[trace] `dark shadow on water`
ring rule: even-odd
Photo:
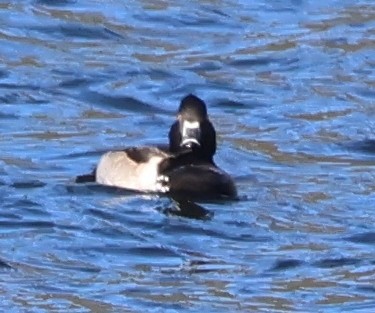
[[[195,219],[208,220],[212,219],[214,214],[200,205],[192,201],[185,199],[173,199],[172,197],[172,202],[170,206],[162,207],[158,207],[157,210],[166,215],[185,217]]]
[[[275,265],[271,268],[271,271],[282,271],[296,268],[302,265],[303,265],[304,262],[300,260],[294,259],[287,259],[285,260],[280,260],[276,261]]]
[[[9,71],[2,69],[0,69],[0,79],[7,77],[9,75]]]
[[[82,152],[76,152],[59,155],[48,158],[48,160],[63,160],[70,159],[83,158],[94,157],[98,157],[98,158],[105,153],[108,152],[108,149],[96,149],[98,150],[94,150]],[[111,151],[121,151],[126,147],[118,147],[116,146],[111,148]],[[93,161],[93,166],[95,165]]]
[[[69,193],[86,195],[95,194],[107,194],[121,196],[125,196],[129,195],[130,196],[139,194],[141,193],[131,190],[126,190],[128,189],[100,185],[96,183],[81,184],[71,183],[73,184],[65,185],[66,189]]]
[[[54,26],[48,25],[48,27],[44,26],[36,26],[31,28],[31,29],[47,35],[53,35],[54,37],[69,38],[81,39],[92,40],[119,40],[124,38],[122,36],[107,28],[103,27],[93,26],[89,26],[81,24],[75,23],[66,24]]]
[[[347,148],[354,151],[368,153],[375,154],[375,139],[367,139],[360,141],[351,143],[347,145]]]
[[[86,210],[85,209],[85,214],[88,215],[90,215],[101,218],[102,219],[108,221],[116,221],[117,217],[113,214],[113,211],[104,210],[95,208],[90,208]],[[115,231],[114,229],[113,231]]]
[[[49,230],[53,233],[53,229],[56,225],[55,223],[47,221],[0,221],[0,227],[5,229],[24,229],[28,228],[35,229],[41,230],[39,229]]]
[[[363,260],[356,258],[347,258],[344,257],[340,258],[326,258],[312,263],[311,265],[315,267],[325,269],[342,267],[347,266],[358,266]],[[270,270],[272,272],[290,270],[294,269],[301,266],[306,265],[306,262],[296,259],[287,259],[281,260],[276,261],[274,265]]]
[[[361,261],[360,259],[352,258],[326,258],[328,259],[323,259],[314,263],[315,266],[321,268],[333,268],[345,266],[358,265]]]
[[[9,114],[1,113],[0,111],[0,120],[18,119],[19,117],[17,115],[13,114]]]
[[[357,290],[368,292],[373,293],[375,294],[375,286],[369,285],[365,286],[359,286],[358,285]]]
[[[261,106],[261,104],[254,101],[251,103],[244,103],[236,101],[231,100],[227,99],[229,100],[221,100],[217,101],[214,105],[218,107],[226,108],[231,109],[236,109],[251,108]]]
[[[57,6],[62,6],[75,4],[78,1],[68,0],[35,0],[35,3],[40,5]]]
[[[345,238],[348,241],[361,244],[366,244],[375,245],[375,232],[368,232],[364,233],[358,234]]]
[[[228,63],[232,66],[242,67],[263,66],[261,65],[267,66],[274,63],[276,64],[287,65],[294,64],[298,62],[300,60],[297,58],[286,59],[280,58],[276,58],[265,57],[261,58],[257,58],[237,59],[232,60]]]
[[[95,104],[101,107],[103,107],[104,102],[106,108],[110,107],[126,111],[147,113],[164,114],[169,113],[169,112],[143,102],[132,97],[124,96],[113,96],[97,93],[99,92],[87,91],[81,94],[82,98],[87,102],[91,104]]]
[[[28,90],[37,91],[41,90],[41,87],[36,85],[26,84],[20,84],[4,82],[2,83],[0,83],[0,87],[1,89],[12,90]]]
[[[58,86],[62,88],[74,89],[75,88],[80,88],[88,86],[95,81],[93,80],[95,79],[81,78],[70,78],[72,79],[67,79],[59,83]]]
[[[91,180],[92,176],[89,174],[80,176],[80,180],[82,177],[84,181],[77,183],[73,183],[65,186],[69,193],[85,195],[96,194],[106,194],[120,196],[149,195],[154,195],[158,197],[167,198],[172,201],[166,205],[159,206],[154,209],[168,216],[177,216],[195,219],[210,220],[214,214],[209,210],[205,208],[200,204],[197,203],[217,204],[222,205],[231,201],[240,201],[240,199],[204,199],[190,198],[186,196],[178,195],[172,195],[153,193],[144,193],[132,190],[126,190],[128,189],[99,185],[90,181],[86,182],[84,179],[87,175]]]
[[[19,207],[23,206],[26,207],[30,208],[33,207],[40,207],[42,206],[38,203],[34,201],[32,201],[26,198],[21,198],[23,199],[19,199],[11,205],[13,205]]]
[[[0,259],[0,269],[12,269],[12,267],[4,261]]]
[[[126,250],[126,254],[129,255],[137,255],[142,256],[142,257],[146,255],[149,257],[165,258],[172,257],[179,257],[179,254],[167,247],[163,246],[136,246],[138,247],[134,247],[128,248]],[[117,251],[117,246],[116,249]]]
[[[13,187],[17,189],[27,189],[40,188],[46,186],[46,183],[42,182],[38,180],[31,180],[33,181],[28,181],[16,182],[11,185],[11,187]]]

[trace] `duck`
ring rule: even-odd
[[[158,182],[163,186],[165,191],[175,196],[183,197],[204,198],[214,199],[221,198],[237,198],[237,189],[233,179],[230,175],[216,165],[214,158],[217,149],[216,134],[215,128],[209,118],[207,111],[207,106],[203,100],[194,95],[189,95],[182,99],[178,109],[176,121],[172,124],[169,134],[169,149],[173,156],[165,159],[159,164],[160,171],[159,172]]]
[[[95,182],[102,185],[117,187],[147,193],[159,193],[188,198],[237,198],[237,190],[234,182],[230,175],[216,165],[214,159],[217,147],[215,129],[209,118],[205,101],[190,93],[182,99],[178,108],[176,118],[168,133],[169,146],[151,146],[129,147],[120,151],[109,151],[101,157],[95,170],[92,174],[78,176],[75,182]]]

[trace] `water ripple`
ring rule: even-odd
[[[113,312],[157,311],[176,312],[226,311],[237,312],[338,312],[370,312],[374,306],[374,216],[372,208],[375,200],[374,81],[373,41],[375,17],[372,1],[259,1],[202,1],[194,3],[178,1],[25,0],[0,2],[0,105],[0,201],[0,267],[3,283],[0,287],[2,308],[17,312],[80,312],[84,311]],[[206,100],[211,118],[217,129],[218,149],[215,161],[236,179],[240,196],[237,202],[177,202],[167,198],[102,187],[96,184],[75,185],[74,176],[92,171],[101,154],[111,148],[167,142],[167,135],[181,97],[193,92]]]

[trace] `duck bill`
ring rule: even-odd
[[[195,122],[183,121],[182,124],[182,128],[181,132],[182,136],[181,141],[181,146],[184,147],[191,148],[195,145],[200,146],[200,137],[201,135],[200,126],[199,122]]]

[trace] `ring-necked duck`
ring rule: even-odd
[[[169,149],[158,147],[133,147],[120,151],[110,151],[103,155],[100,160],[94,174],[78,176],[76,182],[82,182],[95,181],[100,184],[147,192],[156,192],[205,198],[229,197],[234,199],[238,194],[232,178],[214,164],[213,157],[216,151],[216,132],[208,117],[206,105],[202,100],[192,94],[182,98],[176,120],[169,130]]]
[[[202,198],[213,198],[224,197],[235,198],[237,195],[236,187],[232,178],[215,164],[213,158],[216,151],[216,133],[214,128],[208,117],[206,105],[201,99],[193,95],[188,95],[182,100],[178,110],[177,119],[172,126],[169,133],[170,151],[175,154],[172,158],[167,158],[160,163],[160,173],[158,180],[168,192],[179,195],[185,195]]]

